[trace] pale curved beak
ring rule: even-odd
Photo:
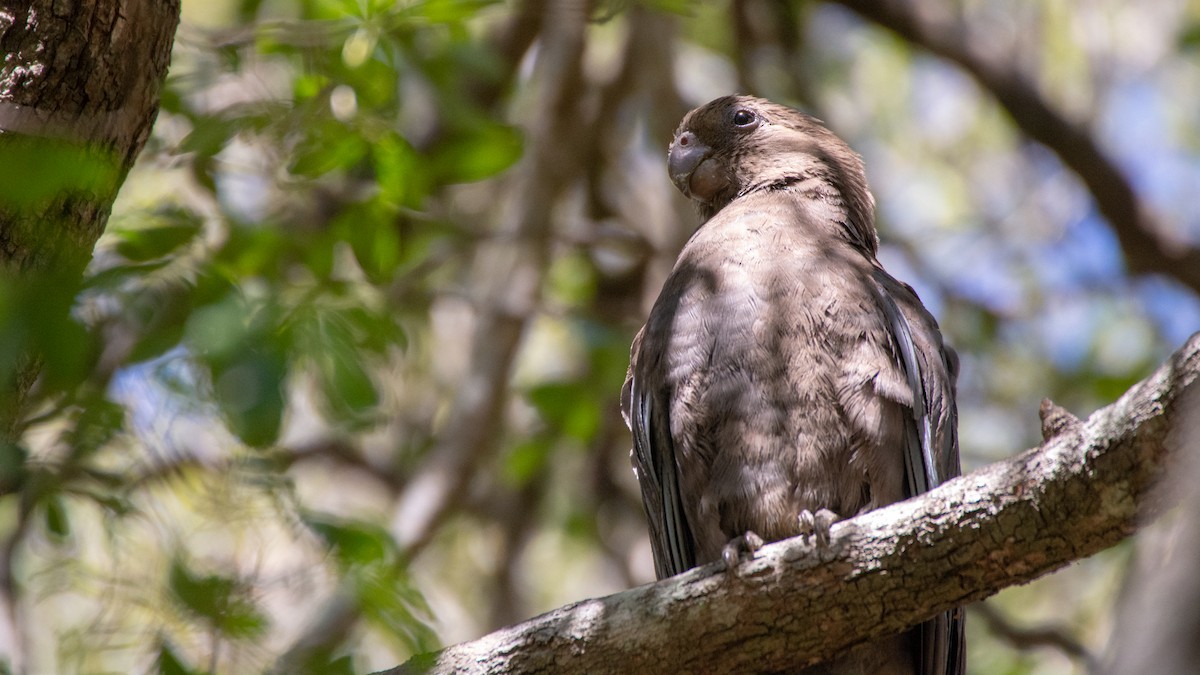
[[[671,143],[668,155],[668,164],[669,176],[678,189],[686,195],[690,195],[689,182],[691,175],[702,162],[711,155],[711,147],[699,142],[692,132],[684,132]]]

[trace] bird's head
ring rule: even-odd
[[[725,96],[688,112],[676,130],[667,156],[671,181],[696,204],[705,221],[738,197],[764,190],[800,189],[809,198],[822,201],[840,213],[848,237],[873,255],[877,242],[874,228],[873,199],[868,189],[862,159],[815,118],[782,105],[749,96]]]

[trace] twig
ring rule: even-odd
[[[1070,657],[1083,662],[1088,672],[1094,672],[1097,662],[1094,655],[1066,630],[1059,626],[1020,627],[1015,625],[999,611],[987,603],[981,603],[972,607],[972,615],[982,618],[990,632],[1020,650],[1025,650],[1035,647],[1050,647],[1058,649]]]

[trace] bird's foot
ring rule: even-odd
[[[746,531],[744,534],[733,538],[723,547],[721,555],[727,572],[731,572],[741,562],[743,553],[750,556],[764,545],[764,540],[753,531]]]
[[[798,520],[800,534],[805,537],[814,536],[818,547],[824,549],[829,547],[831,526],[840,519],[838,515],[827,509],[819,509],[815,514],[805,508],[799,513]]]

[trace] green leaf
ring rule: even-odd
[[[1200,49],[1200,20],[1189,24],[1181,31],[1177,40],[1178,47],[1180,51],[1194,51]]]
[[[132,363],[142,362],[157,358],[179,345],[184,336],[187,310],[191,309],[190,305],[172,307],[172,315],[177,316],[181,320],[175,321],[165,321],[157,322],[140,335],[136,343],[130,352],[127,362]]]
[[[53,535],[60,540],[65,539],[70,536],[70,526],[69,521],[63,501],[59,495],[51,495],[45,502],[45,517],[47,530]]]
[[[237,289],[229,278],[213,267],[209,267],[200,270],[198,275],[193,282],[193,301],[195,305],[208,305],[220,302],[226,298],[236,295]]]
[[[377,311],[360,306],[343,309],[340,314],[359,335],[359,343],[362,348],[378,354],[383,354],[393,347],[407,347],[407,338],[401,326],[397,323],[395,315],[387,307]]]
[[[542,414],[543,418],[567,435],[585,442],[591,439],[599,428],[600,418],[599,406],[590,394],[587,382],[572,382],[547,383],[531,388],[527,393],[529,400]]]
[[[216,575],[200,576],[193,573],[181,559],[175,559],[171,564],[168,583],[175,599],[186,609],[203,618],[214,620],[219,619],[236,590],[237,584],[233,579]]]
[[[497,0],[427,0],[423,2],[417,3],[408,8],[410,13],[421,20],[432,23],[458,23],[470,18],[484,8],[496,4]]]
[[[369,147],[364,139],[340,123],[332,120],[329,123],[316,127],[302,145],[298,147],[290,169],[291,173],[311,178],[315,178],[335,170],[353,168],[367,155]]]
[[[72,460],[77,461],[89,457],[109,443],[115,435],[124,428],[125,418],[125,407],[110,400],[102,393],[89,393],[81,396],[79,402],[81,407],[63,434],[64,445],[69,448]]]
[[[216,404],[229,430],[246,444],[255,447],[264,447],[276,442],[285,406],[284,381],[289,371],[288,354],[292,348],[288,335],[279,324],[279,307],[271,302],[249,302],[235,292],[215,303],[192,312],[185,331],[187,345],[200,364],[208,367]]]
[[[181,209],[172,209],[164,213],[158,214],[158,223],[152,226],[118,230],[115,234],[118,238],[115,248],[118,253],[128,260],[134,262],[144,262],[165,257],[184,245],[193,241],[201,229],[202,223],[197,214]]]
[[[457,135],[436,150],[434,156],[434,168],[440,180],[451,183],[474,182],[490,177],[512,166],[521,157],[523,146],[522,134],[513,127],[494,123],[486,123],[461,135]]]
[[[320,73],[302,73],[294,77],[292,82],[293,92],[293,96],[297,101],[301,101],[314,98],[330,84],[330,80],[327,74]]]
[[[546,281],[548,296],[555,301],[569,306],[586,307],[594,297],[597,283],[595,269],[591,262],[583,254],[575,253],[556,257],[548,272]]]
[[[16,377],[16,369],[21,367],[20,355],[30,355],[42,361],[41,380],[45,393],[73,390],[88,374],[97,355],[95,340],[73,316],[71,311],[81,280],[67,267],[49,269],[20,278],[10,277],[0,281],[0,334],[0,381]]]
[[[157,671],[160,675],[198,675],[199,671],[194,670],[187,666],[185,660],[177,654],[173,645],[164,637],[160,637],[158,647],[158,658],[156,659]]]
[[[123,497],[103,494],[93,491],[72,488],[68,492],[90,499],[113,515],[118,516],[125,516],[138,511],[131,501]],[[116,487],[123,487],[123,484]]]
[[[172,596],[181,607],[226,637],[237,639],[250,639],[263,634],[267,627],[267,619],[248,596],[247,592],[236,579],[219,575],[198,575],[192,572],[181,558],[177,558],[171,562],[168,581]]]
[[[272,227],[240,227],[230,230],[228,239],[221,252],[221,258],[224,263],[222,271],[231,277],[239,278],[260,276],[276,280],[280,275],[280,263],[288,254],[288,248],[295,245],[281,229]]]
[[[322,354],[317,356],[319,378],[325,392],[326,399],[334,410],[344,416],[353,416],[361,414],[375,407],[379,401],[377,390],[362,361],[362,355],[355,350],[352,345],[340,341],[332,340],[327,343],[328,349]]]
[[[503,459],[503,476],[510,484],[520,486],[525,484],[544,469],[548,462],[552,446],[546,438],[534,438],[518,444],[511,449]]]
[[[420,157],[407,141],[397,134],[390,133],[379,139],[372,147],[372,158],[380,191],[380,197],[387,202],[413,208],[419,207],[430,187],[429,178]]]
[[[27,474],[25,463],[29,452],[22,446],[4,438],[0,438],[0,495],[14,493],[25,481]]]
[[[185,336],[194,353],[207,360],[219,362],[232,358],[248,338],[247,316],[250,310],[239,296],[235,293],[224,297],[220,301],[197,309],[189,319],[185,332]]]
[[[402,567],[394,565],[390,566],[374,566],[358,570],[352,577],[357,598],[365,616],[373,622],[380,625],[387,634],[398,638],[410,651],[419,652],[430,651],[438,646],[436,636],[427,623],[432,615],[422,594],[409,580]]]
[[[359,355],[350,349],[331,349],[321,363],[321,380],[326,386],[327,396],[334,408],[349,414],[360,414],[374,408],[380,400],[373,381],[367,372]]]
[[[343,312],[319,306],[314,306],[297,313],[297,319],[290,328],[294,334],[294,343],[306,361],[314,365],[324,400],[334,414],[345,419],[356,419],[373,409],[380,402],[377,388],[369,373],[365,359],[369,353],[361,348],[355,326]]]
[[[397,557],[394,543],[389,534],[382,528],[369,523],[342,520],[314,513],[304,515],[304,522],[317,534],[321,537],[334,554],[343,569],[359,566],[393,562]]]
[[[107,268],[86,278],[84,284],[84,289],[95,289],[114,290],[132,280],[138,279],[163,268],[170,263],[166,260],[159,260],[152,262],[115,265]]]
[[[370,58],[356,67],[342,73],[344,81],[353,89],[358,110],[361,116],[367,117],[390,114],[397,104],[397,87],[400,75],[394,66],[380,58],[380,49],[375,49]]]
[[[639,0],[646,7],[659,11],[687,17],[692,16],[695,11],[694,3],[689,0]]]
[[[193,126],[192,131],[184,138],[180,145],[180,150],[184,152],[193,152],[203,157],[211,157],[221,152],[231,139],[243,127],[235,120],[229,120],[218,117],[208,116],[196,116],[191,119]]]
[[[212,370],[217,403],[229,430],[250,447],[267,447],[275,442],[280,431],[285,404],[283,382],[287,372],[287,361],[280,352],[256,344],[236,355],[233,359],[215,365]]]
[[[335,230],[350,246],[360,267],[373,283],[385,283],[391,279],[401,261],[402,244],[398,227],[396,210],[382,201],[373,200],[368,202],[351,206],[338,215],[334,225]]]

